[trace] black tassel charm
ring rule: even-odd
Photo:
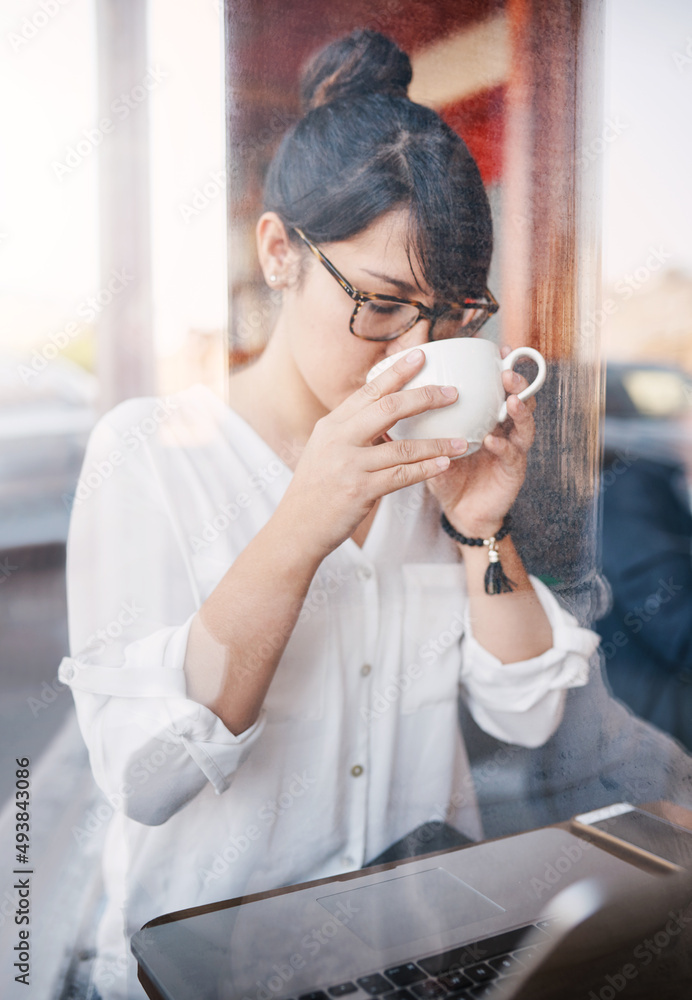
[[[497,537],[495,536],[487,540],[483,540],[483,544],[488,545],[489,564],[484,577],[484,587],[486,594],[491,595],[513,592],[515,585],[504,573],[497,548]]]
[[[484,579],[484,588],[487,595],[492,595],[513,592],[516,584],[507,577],[503,570],[496,544],[509,534],[511,527],[511,519],[509,514],[505,517],[502,526],[495,536],[488,539],[476,538],[468,538],[455,530],[443,512],[441,516],[441,525],[444,531],[457,542],[463,545],[477,546],[484,545],[488,547],[489,563]]]

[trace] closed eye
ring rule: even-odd
[[[395,303],[378,300],[369,300],[368,305],[371,311],[379,316],[386,317],[394,316],[403,311],[412,308],[405,303]]]

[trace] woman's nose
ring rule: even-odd
[[[395,340],[389,342],[390,348],[387,353],[394,354],[400,351],[417,347],[427,344],[430,340],[429,335],[431,325],[431,321],[421,317],[411,328]]]

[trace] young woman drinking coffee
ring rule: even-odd
[[[435,386],[406,389],[424,361],[418,346],[440,338],[475,336],[496,305],[486,285],[492,243],[489,207],[476,165],[461,139],[432,111],[407,100],[411,64],[393,42],[363,30],[330,46],[313,61],[303,81],[304,117],[286,135],[271,167],[256,241],[265,281],[283,295],[270,343],[257,363],[231,376],[228,407],[199,385],[166,400],[129,400],[104,417],[92,434],[82,479],[108,461],[112,470],[74,509],[69,550],[71,656],[61,665],[61,678],[72,687],[95,778],[115,810],[104,851],[108,904],[100,928],[96,986],[107,999],[139,995],[128,936],[157,914],[359,868],[422,823],[442,819],[474,840],[482,831],[458,717],[458,697],[464,698],[480,727],[501,740],[526,746],[542,745],[560,723],[566,689],[586,683],[595,634],[579,628],[542,584],[528,577],[512,544],[507,517],[523,481],[533,431],[532,404],[517,400],[525,380],[509,372],[504,377],[510,420],[469,457],[463,439],[391,441],[387,433],[400,418],[453,404],[457,390]],[[492,537],[510,590],[487,593],[485,582]],[[409,347],[408,355],[366,386],[366,374],[378,361]]]

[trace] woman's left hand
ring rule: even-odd
[[[533,441],[535,430],[533,415],[536,403],[533,397],[521,402],[516,394],[528,386],[526,379],[512,371],[505,371],[502,377],[505,390],[510,394],[507,399],[508,419],[485,437],[482,447],[473,455],[456,459],[445,472],[427,482],[427,487],[439,501],[447,518],[456,529],[468,537],[488,538],[499,530],[505,516],[516,499],[525,478],[528,451]],[[502,353],[505,357],[510,349],[504,347]]]

